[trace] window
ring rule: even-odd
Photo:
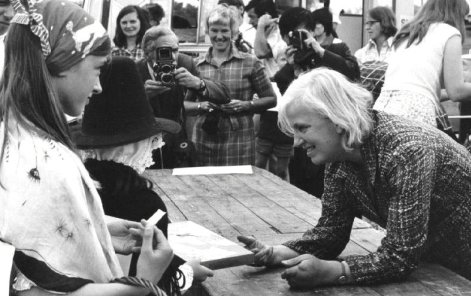
[[[199,16],[200,0],[175,0],[173,4],[172,14],[171,21],[171,26],[176,35],[178,36],[181,43],[197,43],[198,39],[198,20]]]

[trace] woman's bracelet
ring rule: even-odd
[[[160,288],[155,284],[148,280],[136,277],[120,277],[122,278],[117,278],[111,281],[113,283],[119,283],[133,286],[146,288],[150,290],[153,295],[158,296],[167,296],[167,294]]]

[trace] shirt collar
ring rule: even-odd
[[[392,36],[388,38],[384,41],[383,46],[386,42],[387,45],[387,48],[391,48],[392,46],[392,42],[393,44],[394,36],[393,38]],[[371,39],[369,39],[368,43],[369,47],[372,47],[376,48],[376,43]]]
[[[225,61],[229,61],[233,58],[239,59],[243,59],[243,57],[242,55],[232,43],[231,45],[231,49],[228,57]],[[197,66],[202,65],[200,64],[206,63],[211,64],[212,59],[212,55],[213,47],[210,47],[204,58],[197,63]]]

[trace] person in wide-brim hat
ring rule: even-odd
[[[105,66],[100,77],[103,91],[98,94],[94,94],[85,108],[82,122],[72,130],[73,139],[79,149],[101,148],[117,146],[136,142],[148,138],[161,132],[178,133],[181,125],[171,120],[154,117],[138,72],[134,63],[129,58],[121,57],[113,57],[109,65]]]
[[[100,185],[99,192],[105,214],[127,220],[138,221],[151,217],[158,209],[167,212],[166,206],[157,193],[152,190],[152,183],[140,175],[145,169],[153,164],[152,155],[152,150],[159,148],[163,145],[162,132],[175,133],[180,132],[180,125],[174,121],[160,118],[155,118],[145,93],[144,88],[135,63],[127,57],[113,57],[110,63],[103,69],[100,79],[102,86],[102,92],[91,97],[89,104],[85,107],[82,122],[72,128],[72,134],[76,145],[80,150],[85,166],[90,174]],[[162,288],[168,293],[176,289],[176,270],[181,262],[175,260],[164,275],[160,283]],[[166,237],[169,222],[167,214],[156,224]],[[131,263],[130,274],[135,274],[138,255],[134,255]],[[191,276],[185,274],[187,281],[191,282]]]

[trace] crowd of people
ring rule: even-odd
[[[312,288],[320,285],[371,284],[403,280],[423,261],[438,262],[471,281],[471,153],[443,131],[438,118],[444,115],[440,103],[444,93],[453,101],[471,100],[471,84],[464,79],[461,55],[465,35],[464,18],[470,12],[466,0],[428,0],[410,21],[397,30],[394,14],[389,7],[373,7],[365,17],[365,27],[371,39],[354,54],[336,32],[329,1],[313,12],[297,6],[279,13],[273,0],[250,0],[246,7],[242,0],[222,0],[205,15],[205,31],[211,46],[197,58],[179,52],[179,38],[167,25],[159,25],[166,12],[157,4],[125,6],[118,14],[113,40],[102,25],[79,6],[66,0],[0,1],[0,35],[4,61],[0,89],[0,241],[15,246],[13,291],[18,295],[149,295],[179,295],[194,281],[203,281],[214,273],[195,261],[185,262],[174,256],[167,239],[168,215],[152,226],[146,219],[159,209],[168,212],[165,204],[142,174],[147,168],[171,168],[189,166],[257,165],[322,199],[322,214],[317,225],[298,239],[270,246],[252,237],[240,236],[239,240],[255,254],[255,265],[287,267],[281,276],[294,288]],[[387,231],[376,253],[339,257],[349,240],[354,217],[366,217]],[[116,254],[133,254],[129,271],[122,271]],[[245,12],[255,32],[255,39],[249,41],[242,20]]]

